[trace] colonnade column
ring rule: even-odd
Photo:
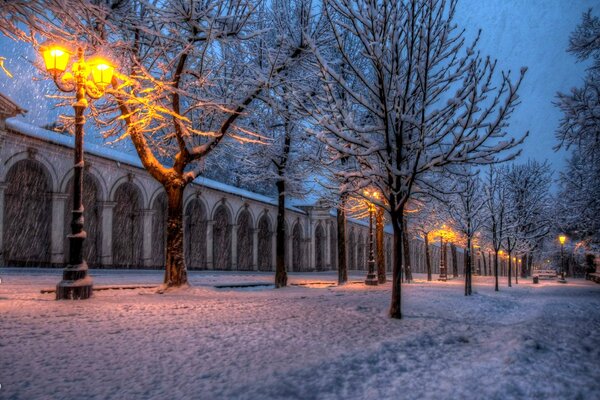
[[[4,253],[3,235],[4,229],[4,196],[6,185],[4,182],[0,182],[0,266],[5,266]]]
[[[206,268],[210,270],[214,269],[213,250],[214,224],[214,220],[207,220],[206,223]]]
[[[236,224],[232,224],[231,227],[231,270],[237,270],[238,262],[238,253],[237,249],[238,237],[238,225]]]
[[[98,206],[101,214],[101,244],[99,258],[100,264],[105,267],[109,267],[113,265],[112,248],[112,234],[113,212],[116,202],[110,201],[105,201],[103,202],[98,202]]]
[[[252,234],[252,247],[253,251],[252,256],[252,270],[257,271],[258,269],[258,236],[259,230],[256,228],[251,230]]]
[[[51,222],[51,236],[50,261],[52,265],[65,265],[64,249],[65,229],[64,225],[65,223],[65,215],[66,201],[68,198],[68,194],[62,193],[51,193],[51,207],[52,211]]]
[[[152,266],[152,233],[153,231],[152,226],[153,218],[157,211],[153,209],[144,209],[139,211],[139,213],[142,219],[142,251],[141,262],[144,267],[148,267]]]

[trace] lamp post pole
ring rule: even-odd
[[[438,280],[441,281],[447,281],[447,272],[444,247],[443,238],[443,237],[440,233],[440,271]]]
[[[83,147],[85,118],[83,113],[88,106],[87,96],[95,100],[101,97],[112,78],[114,67],[104,60],[98,58],[93,62],[88,63],[84,58],[84,51],[82,47],[77,47],[76,60],[72,66],[70,73],[60,76],[66,71],[70,52],[63,47],[54,45],[42,46],[42,52],[47,69],[52,75],[59,90],[66,92],[75,92],[75,101],[73,105],[75,116],[75,132],[73,178],[73,205],[71,227],[71,233],[67,237],[69,241],[69,258],[68,265],[64,268],[62,280],[56,286],[56,299],[88,299],[92,293],[92,280],[88,273],[88,266],[83,256],[83,245],[87,235],[84,228],[83,182],[84,164],[84,154]],[[91,72],[92,80],[87,80]]]
[[[561,247],[561,280],[560,278],[561,283],[566,283],[565,279],[564,262],[564,244],[566,240],[566,236],[565,235],[561,235],[559,236],[559,240]]]
[[[365,285],[378,285],[378,277],[375,271],[375,263],[373,247],[373,213],[374,205],[371,203],[369,203],[369,250],[368,271],[367,276],[365,280]]]

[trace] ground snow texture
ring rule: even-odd
[[[193,288],[158,294],[151,289],[99,291],[88,301],[55,301],[52,294],[40,294],[40,289],[53,287],[60,278],[60,271],[0,269],[0,399],[459,399],[600,399],[600,285],[572,279],[565,286],[553,281],[534,285],[528,280],[508,289],[503,278],[500,292],[494,292],[491,278],[474,277],[475,295],[465,298],[461,279],[445,282],[427,282],[417,274],[417,282],[403,287],[404,320],[391,320],[386,315],[390,298],[390,284],[372,288],[356,283],[340,287],[324,284],[248,290],[216,289],[214,284],[271,281],[271,274],[249,273],[190,272]],[[93,271],[95,285],[161,283],[161,272],[137,271]],[[291,283],[336,282],[334,273],[291,274]],[[361,280],[363,275],[353,274],[350,280]]]

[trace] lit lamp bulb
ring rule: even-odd
[[[564,235],[560,235],[559,237],[559,241],[561,245],[565,245],[564,244],[566,240],[566,236]]]
[[[70,55],[70,51],[63,47],[52,45],[48,45],[42,47],[41,51],[47,71],[55,77],[55,78],[66,70],[69,61]]]
[[[91,68],[92,74],[92,78],[94,82],[97,86],[103,90],[110,84],[114,73],[114,66],[109,61],[102,59],[98,58],[90,61]]]

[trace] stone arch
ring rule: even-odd
[[[325,265],[325,239],[326,241],[325,231],[321,223],[318,223],[315,229],[314,237],[315,249],[315,268],[318,270],[324,270],[326,266]]]
[[[115,267],[133,268],[137,267],[140,263],[142,251],[142,220],[140,211],[143,207],[143,197],[140,188],[135,184],[128,181],[120,183],[114,190],[111,197],[115,203],[113,214],[112,236],[113,252],[113,263]]]
[[[106,180],[104,178],[102,173],[97,168],[90,166],[87,163],[84,169],[84,176],[87,175],[94,180],[94,183],[96,187],[97,201],[105,201],[108,197],[108,192]],[[60,184],[60,192],[65,193],[71,193],[71,188],[72,180],[74,173],[74,169],[70,168],[64,176]],[[84,191],[85,189],[85,181],[84,183]]]
[[[13,163],[6,172],[5,179],[6,186],[3,225],[3,252],[5,265],[29,266],[50,265],[50,260],[52,211],[51,194],[53,186],[51,175],[45,165],[37,160],[27,159],[22,159]]]
[[[9,172],[13,167],[13,166],[22,161],[27,160],[35,162],[42,166],[47,180],[48,188],[48,192],[53,193],[58,191],[59,187],[59,181],[58,174],[55,167],[55,163],[50,162],[46,157],[38,153],[36,149],[31,149],[14,154],[6,160],[2,169],[0,169],[0,181],[7,181]]]
[[[159,192],[154,195],[151,203],[152,215],[152,266],[158,268],[164,268],[166,263],[166,255],[165,251],[166,247],[167,208],[167,196],[165,191],[161,189]]]
[[[214,269],[227,270],[231,269],[231,234],[232,230],[231,223],[231,214],[228,208],[225,204],[221,204],[216,207],[213,216],[214,223],[213,228],[213,255]]]
[[[356,270],[356,238],[354,230],[351,230],[349,235],[348,244],[348,266],[350,270]]]
[[[149,201],[148,196],[144,187],[143,182],[138,179],[133,173],[129,173],[129,174],[120,178],[115,182],[111,188],[108,196],[110,201],[116,201],[115,196],[121,185],[126,184],[134,185],[137,190],[139,198],[140,204],[139,203],[140,209],[144,209],[145,207],[149,207]]]
[[[238,213],[237,222],[237,266],[238,270],[253,270],[253,226],[252,215],[247,209],[247,207],[242,207],[242,210]]]
[[[303,230],[300,222],[296,222],[293,228],[292,233],[292,265],[293,271],[300,271],[305,269],[304,264],[305,264],[303,248],[303,243],[304,239],[303,234]]]
[[[361,230],[358,237],[357,254],[357,266],[359,270],[364,270],[365,268],[365,249],[364,242],[365,244],[363,233]]]
[[[82,200],[84,207],[84,229],[87,235],[86,239],[83,243],[83,258],[91,267],[100,265],[99,257],[101,234],[101,217],[98,203],[99,199],[99,184],[96,176],[92,175],[88,171],[84,171],[83,178],[83,196]],[[71,233],[71,227],[73,204],[73,175],[71,171],[71,178],[65,183],[64,192],[67,196],[65,203],[64,220],[64,259],[67,264],[69,261],[69,255],[70,241],[66,236]]]
[[[273,267],[272,264],[272,249],[273,231],[271,228],[271,224],[269,216],[265,212],[259,220],[257,225],[258,233],[258,269],[262,271],[271,271]]]
[[[185,208],[184,241],[185,251],[185,258],[188,269],[206,269],[207,253],[207,249],[206,236],[207,232],[206,207],[200,198],[195,197],[188,202]]]

